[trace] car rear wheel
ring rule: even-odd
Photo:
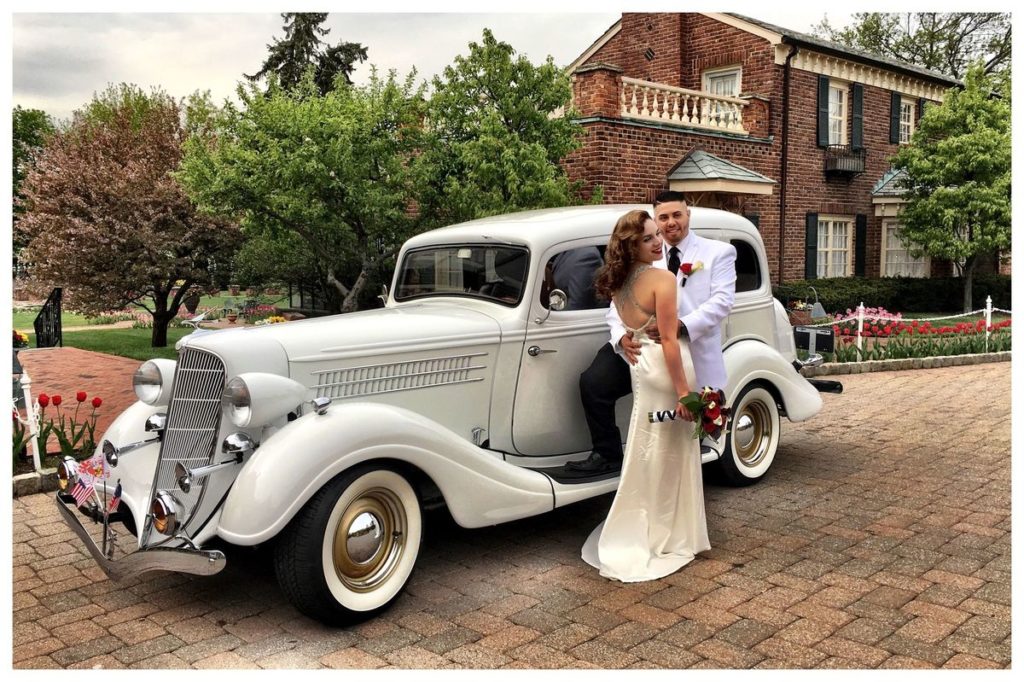
[[[724,438],[725,442],[724,452],[718,461],[720,471],[729,483],[736,486],[744,486],[754,484],[763,477],[771,466],[777,451],[780,435],[780,414],[774,395],[762,384],[751,384],[742,390],[733,404],[732,411]]]
[[[422,533],[422,514],[416,491],[401,474],[390,469],[361,467],[337,477],[310,500],[283,532],[275,550],[275,570],[283,591],[302,613],[328,624],[341,625],[364,620],[387,608],[399,594],[411,575],[419,550]]]

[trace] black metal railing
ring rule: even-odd
[[[829,145],[825,150],[824,169],[826,173],[847,174],[859,174],[865,171],[866,149],[852,149],[851,145]]]
[[[63,347],[61,318],[62,308],[62,288],[58,287],[53,289],[44,305],[34,321],[34,327],[37,348],[45,348],[59,346]]]

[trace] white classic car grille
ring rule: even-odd
[[[225,382],[225,372],[222,360],[210,353],[186,347],[181,352],[175,372],[172,395],[168,409],[166,426],[160,451],[154,490],[170,490],[181,506],[179,519],[185,524],[201,502],[207,479],[203,478],[194,482],[189,493],[184,493],[178,488],[174,474],[175,465],[179,462],[189,469],[211,464],[215,454],[215,447],[221,419],[221,397]]]
[[[423,388],[482,381],[484,377],[482,371],[487,367],[475,359],[485,357],[488,353],[474,353],[463,355],[363,366],[338,370],[326,370],[314,372],[316,397],[344,398],[357,397]]]

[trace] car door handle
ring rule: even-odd
[[[557,350],[546,349],[542,349],[537,346],[532,346],[528,348],[528,354],[533,357],[548,353],[556,353]]]

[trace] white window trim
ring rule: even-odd
[[[899,144],[909,144],[913,134],[916,129],[916,112],[918,105],[918,100],[909,98],[901,98],[900,107],[900,139]],[[903,110],[909,105],[910,112],[908,137],[905,141],[903,138]]]
[[[850,96],[851,90],[848,82],[831,79],[829,81],[829,144],[845,145],[849,143],[849,135],[848,131],[850,116]],[[839,142],[832,142],[831,137],[831,125],[833,118],[831,114],[831,92],[833,89],[840,90],[844,92],[843,103],[841,133]]]
[[[847,246],[845,250],[847,255],[846,262],[846,274],[841,276],[852,277],[854,270],[855,244],[854,245],[855,233],[855,216],[833,215],[819,215],[818,221],[819,229],[822,222],[842,222],[847,224]],[[822,246],[821,248],[820,240],[816,251],[817,257],[816,272],[818,266],[821,262]],[[831,275],[826,270],[825,278],[837,275]],[[831,248],[825,249],[830,252],[839,250]]]
[[[899,226],[900,222],[897,217],[887,217],[882,220],[881,232],[880,265],[879,275],[883,277],[887,276],[887,261],[888,241],[889,227],[894,224]],[[926,254],[923,257],[923,274],[919,277],[924,278],[930,277],[931,267],[930,257]]]
[[[702,90],[705,92],[710,92],[710,79],[736,73],[737,86],[735,95],[739,95],[742,91],[742,64],[736,64],[728,66],[709,69],[702,72]]]

